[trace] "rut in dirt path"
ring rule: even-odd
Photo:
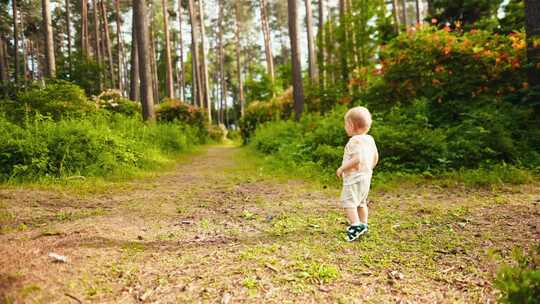
[[[540,226],[537,222],[540,210],[537,184],[505,188],[496,191],[460,188],[444,188],[427,185],[405,186],[391,191],[373,191],[371,198],[376,202],[370,209],[371,233],[357,242],[345,243],[343,237],[346,222],[337,205],[338,189],[328,189],[304,181],[276,179],[242,148],[218,146],[192,157],[172,170],[156,177],[115,184],[102,193],[83,195],[62,191],[0,188],[0,224],[6,228],[0,236],[0,302],[39,303],[72,303],[74,298],[91,303],[163,303],[220,302],[281,303],[288,301],[307,303],[365,302],[384,303],[406,302],[425,303],[483,303],[493,301],[497,295],[491,283],[497,266],[489,255],[495,253],[508,260],[513,245],[527,246],[540,240]],[[52,263],[48,256],[50,252],[66,255],[68,263]]]

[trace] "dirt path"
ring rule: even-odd
[[[0,303],[75,303],[79,302],[112,303],[158,302],[162,303],[207,302],[211,303],[270,302],[416,303],[491,302],[497,297],[491,281],[499,258],[507,259],[513,246],[529,246],[540,241],[540,186],[531,185],[488,191],[457,188],[443,189],[431,186],[398,189],[374,193],[370,233],[359,242],[347,243],[343,241],[344,220],[335,206],[336,189],[328,190],[296,180],[283,181],[270,178],[239,148],[213,147],[203,154],[157,178],[134,181],[98,194],[84,195],[55,191],[0,188]],[[47,255],[52,252],[67,256],[68,263],[53,263]]]

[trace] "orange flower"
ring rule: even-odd
[[[528,89],[529,87],[529,83],[528,82],[524,82],[523,81],[522,86],[524,89]]]
[[[437,24],[438,22],[438,20],[436,18],[432,18],[431,21],[432,24]]]

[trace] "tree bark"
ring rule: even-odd
[[[238,80],[238,89],[240,108],[241,117],[243,117],[245,112],[244,97],[243,85],[243,81],[241,65],[241,46],[240,35],[239,14],[238,3],[236,3],[235,8],[235,13],[236,17],[235,24],[236,51],[237,78]]]
[[[534,39],[540,39],[540,2],[536,0],[525,0],[525,17],[527,41],[527,57],[529,65],[527,72],[529,85],[535,90],[540,91],[540,48],[535,46],[533,42]],[[538,114],[540,111],[540,105],[535,106]]]
[[[133,0],[133,7],[137,38],[137,44],[139,55],[138,57],[139,61],[139,73],[141,93],[140,91],[141,98],[143,119],[149,121],[155,121],[154,104],[152,85],[152,74],[149,60],[150,56],[149,51],[149,38],[146,5],[144,0]]]
[[[131,73],[130,90],[130,100],[136,101],[140,100],[139,75],[139,68],[138,49],[137,36],[136,19],[135,11],[133,11],[132,18],[132,23],[131,56],[131,68],[130,75]]]
[[[42,4],[43,26],[44,31],[46,66],[46,76],[52,78],[56,76],[55,58],[54,51],[53,33],[52,28],[50,11],[50,5],[49,0],[42,0]]]
[[[97,64],[100,65],[102,64],[101,55],[100,37],[99,22],[98,13],[99,15],[97,0],[93,0],[93,15],[94,39],[95,37],[94,46],[94,53]],[[100,91],[102,85],[100,80]],[[100,73],[100,78],[101,80],[101,71]]]
[[[7,72],[7,67],[5,63],[4,56],[5,58],[4,49],[4,43],[5,45],[4,37],[0,36],[0,83],[4,84],[5,83],[8,81]]]
[[[392,13],[394,20],[395,29],[396,33],[399,33],[401,28],[399,13],[398,0],[392,0]]]
[[[162,0],[163,24],[164,27],[165,41],[166,77],[165,82],[166,80],[166,93],[168,98],[174,98],[174,91],[172,66],[171,53],[170,37],[168,25],[168,13],[167,4],[166,0]]]
[[[179,25],[178,34],[178,40],[179,56],[180,68],[177,73],[178,73],[177,77],[178,83],[179,88],[180,98],[183,102],[185,99],[185,81],[184,64],[183,45],[183,41],[182,24],[183,20],[182,16],[183,12],[182,5],[182,0],[178,0],[178,21]]]
[[[85,58],[86,57],[90,55],[88,51],[89,47],[88,26],[88,0],[81,0],[81,52]]]
[[[68,51],[68,71],[71,79],[72,67],[72,49],[71,28],[71,19],[70,8],[70,4],[69,0],[65,0],[66,12],[66,31],[67,35]]]
[[[313,30],[313,20],[312,11],[311,0],[305,0],[306,12],[306,25],[307,29],[308,49],[309,74],[311,83],[314,84],[318,81],[318,70],[316,57],[315,52],[315,46]]]
[[[18,19],[18,15],[17,0],[12,0],[13,20],[13,27],[14,47],[14,51],[13,49],[15,65],[14,78],[15,82],[17,83],[20,72],[19,47],[19,40]]]
[[[348,34],[348,29],[346,19],[347,12],[345,0],[339,0],[339,9],[341,33],[340,50],[339,54],[341,63],[342,88],[346,89],[348,88],[349,78],[349,72],[348,55],[349,51]]]
[[[324,88],[325,82],[325,62],[326,58],[325,53],[325,45],[324,47],[325,35],[326,35],[324,29],[325,5],[324,0],[319,0],[318,5],[318,31],[319,51],[318,56],[319,54],[318,66],[319,64],[319,84],[321,88]]]
[[[123,50],[122,36],[121,23],[120,12],[121,14],[120,7],[120,0],[115,0],[116,22],[117,45],[117,53],[118,75],[118,88],[122,95],[124,95],[123,80],[123,58],[122,54]]]
[[[220,104],[219,119],[222,124],[224,121],[224,105],[226,102],[226,86],[224,64],[224,57],[223,34],[224,29],[223,24],[223,15],[224,13],[223,0],[219,0],[219,5],[218,26],[219,30],[218,37],[218,42],[219,46],[218,47],[219,64],[220,86]]]
[[[202,90],[201,79],[199,71],[198,44],[198,40],[197,23],[195,15],[194,8],[193,0],[188,0],[188,9],[189,11],[191,28],[192,44],[191,49],[192,47],[192,91],[195,91],[192,94],[196,101],[196,103],[201,109],[204,105],[203,100]]]
[[[296,0],[288,0],[288,19],[291,50],[292,72],[295,118],[296,122],[300,120],[304,107],[304,95],[300,56],[298,30],[298,13]]]
[[[420,11],[420,0],[415,0],[416,17],[416,21],[417,25],[420,25],[422,23]]]
[[[149,27],[150,50],[151,58],[150,56],[151,64],[152,82],[154,97],[155,102],[159,104],[159,80],[157,71],[156,52],[156,42],[154,38],[154,35],[153,20],[150,20],[151,24]]]
[[[105,0],[100,0],[101,11],[102,25],[104,29],[103,34],[104,32],[105,38],[105,46],[107,53],[110,80],[111,84],[111,88],[117,88],[116,86],[114,70],[114,64],[112,54],[112,49],[108,22],[106,5],[104,3]]]
[[[260,0],[261,12],[261,22],[265,47],[265,53],[267,65],[267,72],[270,77],[271,81],[274,82],[275,76],[273,59],[271,39],[271,35],[269,27],[267,4],[266,0]]]
[[[402,23],[404,24],[406,30],[408,28],[407,17],[407,11],[406,0],[400,0],[401,4]]]
[[[211,101],[209,97],[209,86],[208,69],[207,65],[205,52],[206,52],[205,31],[204,16],[205,14],[204,9],[204,5],[203,0],[199,0],[199,14],[201,33],[201,61],[202,75],[204,95],[205,107],[206,105],[208,115],[208,119],[210,123],[212,122]]]

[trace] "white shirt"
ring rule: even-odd
[[[343,182],[345,186],[359,182],[361,177],[371,177],[372,171],[375,164],[377,149],[375,142],[372,136],[366,134],[364,135],[356,135],[350,138],[344,150],[342,165],[352,159],[356,155],[359,161],[358,166],[349,170],[343,174]]]

